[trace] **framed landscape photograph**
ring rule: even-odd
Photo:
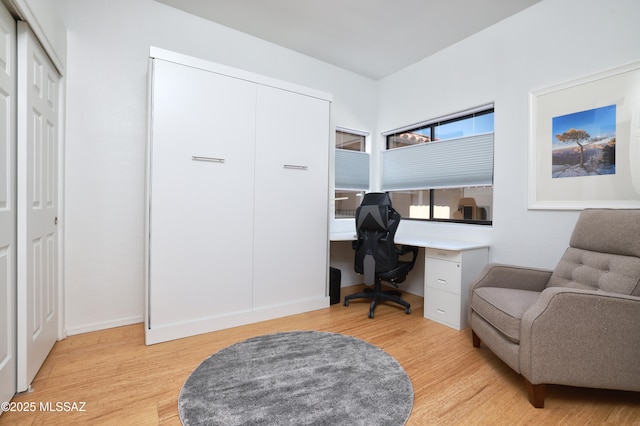
[[[628,65],[531,93],[530,98],[529,183],[529,209],[543,209],[580,210],[591,207],[606,208],[640,208],[640,61]]]

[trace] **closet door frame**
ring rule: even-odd
[[[0,43],[8,47],[0,58],[0,122],[4,130],[0,135],[0,182],[4,183],[0,190],[0,314],[0,369],[0,402],[10,401],[17,389],[16,374],[17,370],[16,327],[16,183],[16,93],[17,88],[16,67],[16,22],[2,3],[0,3]]]

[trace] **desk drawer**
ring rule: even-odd
[[[457,294],[460,294],[461,288],[461,267],[460,263],[437,259],[426,258],[425,268],[426,280],[426,286]]]
[[[426,257],[431,258],[446,260],[450,261],[459,262],[461,258],[461,251],[454,251],[450,250],[440,249],[427,248],[425,252]]]
[[[427,295],[425,293],[424,306],[424,316],[427,318],[455,328],[459,330],[461,329],[461,324],[460,297],[457,295],[435,289],[428,289]]]

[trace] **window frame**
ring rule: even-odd
[[[420,133],[425,135],[425,141],[416,143],[419,144],[437,142],[442,142],[456,138],[437,139],[436,134],[437,128],[444,125],[482,116],[489,114],[494,114],[495,121],[495,109],[493,104],[489,104],[448,116],[422,122],[383,133],[386,142],[385,146],[385,150],[402,149],[407,147],[407,145],[395,147],[391,147],[393,138],[403,133]],[[459,218],[435,218],[434,215],[436,206],[435,202],[438,190],[453,189],[458,189],[463,192],[461,199],[464,198],[464,191],[469,188],[490,187],[492,194],[491,210],[493,210],[493,170],[491,176],[491,185],[453,186],[449,188],[441,187],[431,188],[429,187],[417,188],[412,189],[415,191],[424,191],[429,193],[429,218],[419,218],[403,217],[403,220],[410,220],[428,222],[451,223],[455,223],[490,226],[493,224],[493,211],[489,216],[491,220],[478,220]],[[399,189],[395,190],[385,190],[393,200],[393,192],[401,192],[404,190]],[[495,127],[492,126],[491,135],[494,140]],[[429,129],[428,133],[419,131]]]

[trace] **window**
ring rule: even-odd
[[[494,111],[493,106],[486,106],[447,117],[429,121],[407,128],[387,133],[387,149],[383,154],[383,190],[389,191],[395,209],[406,219],[492,224],[493,186],[493,133]]]
[[[335,218],[354,218],[356,209],[360,204],[362,197],[369,186],[369,155],[365,151],[366,134],[358,133],[341,129],[336,129],[335,182]]]
[[[361,152],[365,152],[365,136],[360,134],[349,133],[345,131],[337,130],[336,133],[336,149],[356,151]]]

